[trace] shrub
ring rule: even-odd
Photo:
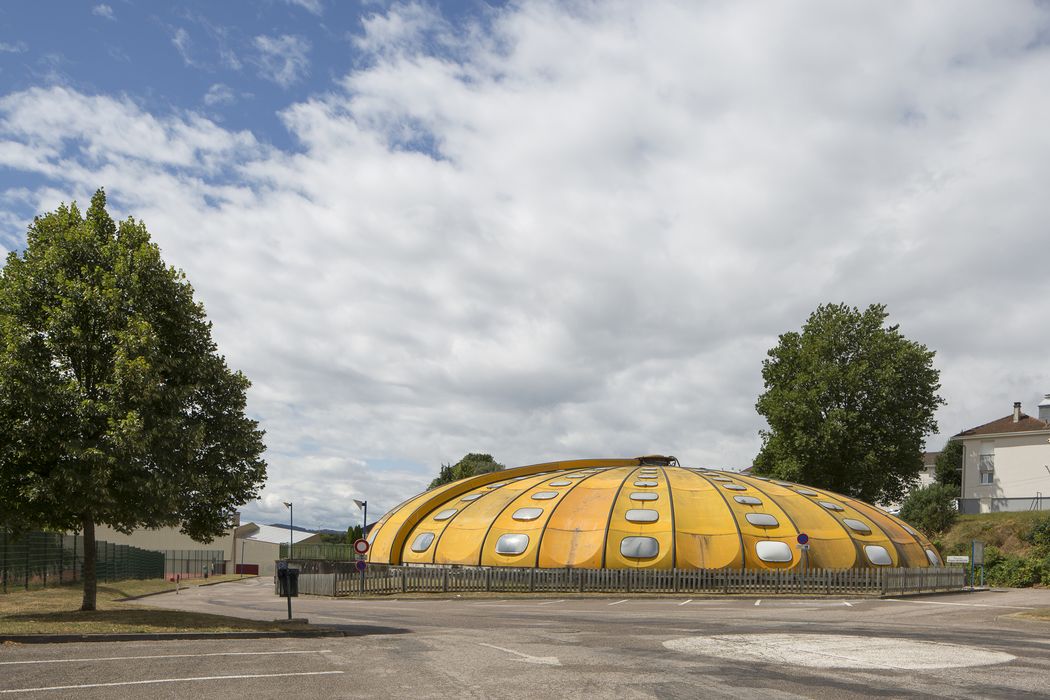
[[[944,532],[954,524],[958,516],[955,500],[958,491],[952,486],[935,483],[914,491],[906,498],[901,508],[900,517],[914,527],[928,534],[934,534]]]
[[[1025,539],[1027,542],[1040,548],[1050,550],[1050,517],[1039,521],[1035,524],[1031,531],[1026,534]]]

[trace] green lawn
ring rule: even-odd
[[[98,584],[97,611],[83,612],[79,610],[83,593],[80,584],[51,588],[0,594],[0,635],[47,634],[88,634],[111,633],[272,631],[307,628],[300,623],[254,621],[206,614],[157,609],[121,601],[125,598],[174,589],[174,584],[164,579],[151,579]],[[210,581],[237,580],[239,575],[213,577]]]

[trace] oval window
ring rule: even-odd
[[[529,537],[525,534],[504,534],[497,539],[496,548],[496,553],[506,555],[518,555],[524,553],[529,543]]]
[[[866,545],[864,548],[866,556],[872,564],[880,566],[887,566],[892,564],[892,560],[888,552],[884,547],[876,545]]]
[[[635,481],[634,484],[635,487],[655,487],[659,484],[657,481]]]
[[[871,528],[865,523],[855,519],[845,518],[841,521],[851,529],[862,534],[871,534]]]
[[[571,485],[572,482],[567,480],[557,480],[555,481],[549,482],[548,486],[558,487]]]
[[[626,511],[625,517],[629,522],[644,523],[648,523],[655,522],[659,519],[659,515],[658,511],[650,509],[630,509]]]
[[[764,513],[748,513],[744,516],[748,522],[754,526],[766,528],[777,527],[779,523],[776,518],[772,515]]]
[[[929,561],[932,566],[940,566],[941,564],[940,560],[938,556],[934,551],[930,549],[926,549],[925,552]]]
[[[797,493],[808,496],[814,496],[818,495],[817,492],[807,489],[801,488],[796,489]]]
[[[774,562],[776,563],[792,561],[792,553],[790,548],[787,543],[776,541],[760,541],[756,543],[756,553],[759,559],[765,562]]]
[[[623,538],[620,545],[620,554],[626,558],[640,559],[656,557],[659,551],[659,545],[656,539],[651,537],[632,536]]]
[[[472,494],[463,497],[463,498],[459,499],[464,502],[470,502],[476,500],[484,494]]]
[[[559,492],[549,491],[542,491],[534,494],[530,497],[534,500],[547,500],[556,498],[559,494]]]
[[[527,508],[520,508],[513,513],[512,517],[514,520],[525,521],[529,521],[537,519],[543,512],[542,508]]]
[[[659,496],[657,493],[651,492],[633,492],[629,495],[631,500],[640,501],[654,501],[658,500]]]
[[[746,490],[746,487],[736,484],[729,483],[727,484],[723,484],[723,488],[730,490],[738,491],[742,491]]]
[[[819,505],[820,505],[826,509],[833,511],[843,511],[843,508],[837,504],[831,502],[823,501],[818,501]]]
[[[450,508],[441,511],[434,516],[434,520],[438,521],[442,521],[447,520],[454,516],[458,510],[454,508]]]
[[[431,532],[424,532],[417,535],[411,546],[413,552],[421,553],[427,550],[435,538],[435,534]]]
[[[745,496],[737,495],[739,496],[734,496],[734,500],[739,503],[747,505],[760,505],[763,503],[760,499],[750,496]]]

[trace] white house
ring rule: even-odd
[[[953,437],[963,443],[962,494],[959,501],[961,513],[969,513],[1050,509],[1050,393],[1038,405],[1038,418],[1022,413],[1020,402],[1014,403],[1012,414],[961,432]]]

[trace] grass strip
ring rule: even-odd
[[[161,579],[100,583],[97,590],[97,610],[89,612],[80,611],[83,593],[81,584],[0,594],[0,635],[143,633],[166,632],[228,632],[302,630],[311,628],[301,623],[257,621],[202,613],[157,609],[129,603],[125,599],[174,589],[174,583]],[[226,580],[238,580],[239,575],[212,577],[207,583]],[[204,579],[196,579],[193,585],[204,583]]]

